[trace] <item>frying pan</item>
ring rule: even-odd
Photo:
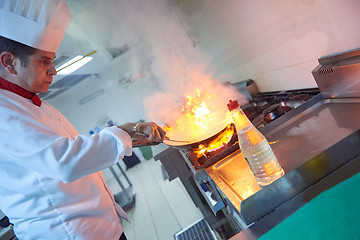
[[[214,135],[213,132],[209,132],[209,134],[202,139],[200,140],[194,140],[186,142],[180,142],[164,139],[164,143],[168,145],[179,149],[190,150],[199,150],[205,148],[203,147],[207,148],[210,143],[214,141],[227,131],[234,131],[235,127],[233,124],[229,124],[216,132]]]
[[[234,131],[235,127],[233,124],[231,124],[224,126],[223,124],[220,129],[213,129],[206,134],[203,135],[199,138],[190,140],[178,139],[166,139],[162,142],[169,146],[180,149],[189,150],[197,150],[201,148],[207,147],[210,143],[219,137],[226,131]],[[146,140],[133,140],[133,147],[147,146],[152,145],[156,145],[160,143],[158,142],[153,142]]]

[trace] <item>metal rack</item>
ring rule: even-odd
[[[114,195],[115,200],[125,211],[129,210],[134,206],[135,202],[135,194],[133,190],[133,186],[131,182],[123,169],[120,165],[118,162],[116,165],[126,180],[128,184],[127,188],[125,186],[120,179],[113,166],[109,168],[115,179],[119,185],[121,187],[122,191]]]

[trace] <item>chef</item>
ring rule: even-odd
[[[36,93],[46,92],[56,73],[53,63],[57,49],[71,20],[70,11],[64,0],[0,0],[0,173],[0,208],[9,218],[14,227],[14,231],[19,240],[60,239],[99,240],[126,239],[123,232],[122,219],[128,220],[127,214],[115,203],[112,192],[108,188],[101,170],[116,164],[118,160],[132,154],[132,137],[144,134],[148,140],[162,142],[166,133],[154,123],[127,124],[105,128],[100,133],[90,136],[80,135],[67,119],[51,105],[39,99]]]

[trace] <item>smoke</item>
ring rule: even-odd
[[[135,69],[148,68],[152,75],[151,79],[159,87],[159,91],[145,98],[143,102],[148,120],[154,121],[162,125],[172,125],[180,117],[182,108],[187,96],[195,94],[200,91],[203,96],[213,96],[207,99],[208,108],[212,111],[220,111],[224,115],[227,111],[226,104],[231,99],[237,99],[241,104],[247,102],[231,85],[225,85],[218,79],[213,79],[210,73],[205,70],[210,62],[204,53],[200,51],[197,40],[182,14],[178,5],[178,1],[166,0],[108,0],[100,1],[90,0],[82,1],[68,0],[74,8],[89,7],[85,12],[87,21],[92,16],[90,22],[82,23],[90,27],[87,36],[93,32],[92,39],[97,42],[104,43],[110,48],[124,49],[129,48],[131,59],[128,67]],[[131,54],[132,49],[141,49],[137,54]],[[77,22],[81,22],[81,14],[77,17]],[[105,18],[98,16],[107,16]]]

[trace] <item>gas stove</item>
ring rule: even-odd
[[[256,239],[292,214],[298,209],[320,193],[359,172],[360,165],[360,49],[319,59],[319,64],[312,73],[319,88],[304,89],[252,94],[249,103],[241,106],[245,113],[252,122],[266,137],[285,172],[284,176],[266,187],[259,187],[246,161],[238,149],[215,162],[210,163],[202,168],[196,168],[187,155],[176,149],[170,148],[155,157],[155,160],[160,160],[171,178],[179,177],[194,202],[200,209],[210,226],[226,239],[234,233],[239,232],[233,239]]]
[[[253,95],[248,104],[241,106],[244,112],[252,123],[259,129],[263,128],[265,126],[286,113],[299,106],[320,93],[320,90],[317,88],[308,88],[306,89],[301,89],[282,91],[260,93]]]
[[[319,88],[311,88],[309,89],[302,89],[283,91],[260,93],[253,95],[248,104],[242,105],[241,107],[249,119],[259,130],[268,124],[281,117],[286,113],[289,112],[320,93]],[[228,155],[239,149],[239,147],[236,130],[233,124],[229,124],[218,137],[214,137],[208,141],[206,141],[201,145],[202,149],[193,149],[189,150],[180,149],[195,169],[204,169],[214,164]],[[226,140],[218,147],[214,149],[208,148],[211,144],[224,139]]]

